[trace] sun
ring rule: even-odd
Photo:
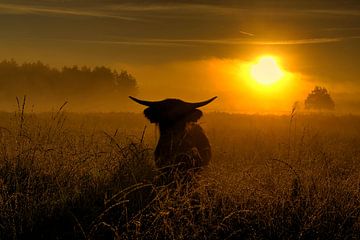
[[[284,76],[284,72],[281,68],[277,62],[275,57],[271,56],[263,56],[259,58],[257,62],[252,65],[250,69],[250,74],[253,79],[258,83],[264,85],[272,85],[278,81]]]

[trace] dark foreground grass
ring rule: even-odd
[[[26,115],[20,110],[16,115],[1,114],[2,123],[0,130],[0,239],[231,239],[360,239],[360,233],[360,147],[360,118],[352,116],[337,117],[333,116],[252,116],[221,114],[210,114],[203,122],[212,143],[214,156],[210,165],[190,181],[185,181],[178,175],[170,185],[159,185],[159,176],[153,165],[152,150],[154,143],[154,134],[144,128],[141,114],[83,115],[57,113],[40,115],[34,114]]]

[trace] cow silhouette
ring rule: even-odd
[[[144,101],[130,96],[131,99],[136,102],[147,107],[144,111],[145,117],[150,120],[150,122],[158,125],[160,132],[160,136],[155,151],[155,163],[158,168],[161,169],[167,168],[173,166],[181,166],[181,170],[200,169],[208,164],[211,158],[211,149],[209,141],[202,128],[197,122],[202,116],[202,112],[198,108],[206,105],[213,101],[217,96],[202,102],[190,103],[177,99],[167,99],[160,101]]]

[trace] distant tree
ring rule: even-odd
[[[326,88],[318,86],[317,85],[307,97],[305,101],[305,107],[306,109],[323,110],[334,110],[335,106],[335,104]]]

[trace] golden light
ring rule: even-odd
[[[258,62],[252,65],[250,69],[250,73],[252,78],[257,82],[263,85],[271,85],[275,83],[281,79],[284,75],[284,72],[278,64],[274,56],[264,56],[259,58]]]
[[[223,91],[224,95],[231,99],[231,108],[238,108],[242,111],[257,113],[265,112],[272,113],[279,113],[284,110],[288,111],[292,107],[294,102],[303,98],[304,90],[309,88],[304,85],[303,75],[297,72],[288,70],[286,66],[290,66],[286,55],[280,55],[264,54],[251,61],[244,61],[239,59],[235,60],[213,60],[209,66],[207,71],[216,71],[211,73],[208,78],[213,80],[215,88]],[[265,77],[256,79],[257,76],[267,76]],[[262,69],[265,69],[264,74]],[[258,75],[258,70],[261,74]]]

